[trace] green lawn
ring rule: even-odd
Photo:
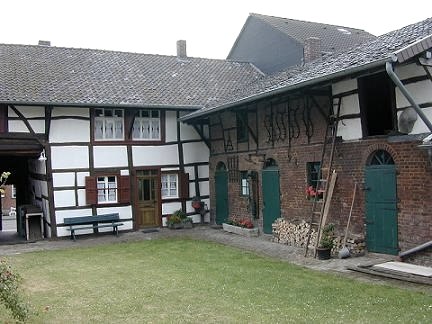
[[[308,323],[313,322],[326,323],[426,323],[432,320],[432,296],[425,293],[380,285],[366,284],[338,276],[309,270],[283,262],[259,256],[214,243],[184,239],[163,239],[129,243],[122,243],[93,247],[22,254],[8,258],[13,267],[19,271],[24,279],[23,288],[37,314],[32,316],[30,323],[175,323],[179,322],[200,323]],[[0,306],[0,323],[12,322],[5,309]]]

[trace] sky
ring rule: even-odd
[[[384,0],[336,0],[332,1],[316,0],[184,0],[0,0],[0,10],[2,14],[0,33],[0,43],[36,45],[39,40],[50,40],[52,46],[97,49],[167,55],[176,55],[176,41],[180,39],[187,40],[187,56],[225,59],[250,13],[256,13],[294,19],[324,23],[362,29],[377,36],[432,16],[432,12],[420,8],[430,8],[429,1],[417,0],[415,4]]]

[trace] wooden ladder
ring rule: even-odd
[[[310,226],[307,235],[304,257],[306,257],[308,252],[313,229],[316,228],[318,235],[315,247],[318,246],[322,228],[325,224],[336,179],[336,173],[331,171],[334,157],[335,147],[341,104],[341,97],[339,97],[335,103],[333,98],[333,104],[330,108],[321,156],[320,167],[318,173],[318,179],[315,190],[316,194],[313,200],[310,221]],[[322,199],[318,198],[322,195]],[[315,251],[313,255],[317,255]],[[336,108],[336,115],[335,112],[335,106]]]

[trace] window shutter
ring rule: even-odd
[[[131,202],[130,185],[130,177],[128,176],[119,176],[118,187],[119,185],[118,192],[118,202],[121,203],[129,203]]]
[[[88,176],[86,177],[85,178],[86,198],[86,203],[89,205],[93,205],[97,204],[97,178],[94,176]]]
[[[180,189],[180,198],[186,199],[189,198],[189,174],[187,173],[181,172],[179,173]]]

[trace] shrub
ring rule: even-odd
[[[14,272],[10,266],[5,259],[0,259],[0,302],[4,304],[6,308],[10,310],[13,317],[17,320],[22,322],[26,320],[29,316],[29,312],[28,305],[24,303],[19,291],[19,286],[21,279],[18,273]]]
[[[254,228],[254,225],[252,221],[248,218],[239,218],[235,216],[233,216],[227,221],[227,225],[228,224],[235,226],[251,229]]]

